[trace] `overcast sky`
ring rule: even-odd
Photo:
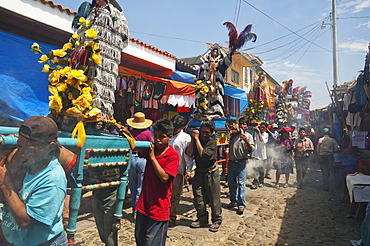
[[[226,21],[233,22],[240,32],[248,23],[253,25],[252,31],[258,36],[257,43],[247,43],[244,48],[249,53],[259,56],[265,62],[262,66],[274,79],[280,83],[285,80],[294,79],[293,87],[300,86],[306,86],[313,93],[311,109],[325,105],[330,102],[325,82],[326,80],[332,89],[333,81],[332,35],[330,15],[332,6],[332,0],[215,0],[144,0],[130,1],[118,0],[129,23],[131,36],[160,49],[169,52],[179,58],[195,56],[202,54],[207,50],[206,42],[215,43],[226,46],[228,30],[222,24]],[[337,0],[337,28],[339,71],[338,85],[357,78],[359,70],[363,69],[365,56],[368,50],[370,22],[370,0]],[[75,11],[83,1],[75,0],[54,0],[54,2]],[[322,23],[327,24],[325,29],[321,29]]]

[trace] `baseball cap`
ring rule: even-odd
[[[272,126],[270,127],[274,128],[278,128],[278,125],[275,123],[274,123],[270,125]]]
[[[24,120],[19,129],[19,135],[30,140],[37,141],[35,142],[43,143],[47,144],[51,142],[55,142],[57,145],[61,146],[58,140],[57,141],[58,135],[58,128],[56,124],[51,118],[43,116],[33,116]]]

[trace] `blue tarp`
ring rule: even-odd
[[[39,115],[48,115],[48,73],[41,72],[43,65],[38,63],[39,57],[42,55],[37,55],[32,52],[30,48],[32,44],[36,41],[11,34],[6,32],[0,31],[0,47],[2,47],[0,54],[0,63],[1,67],[0,76],[1,91],[0,102],[0,116],[21,121],[30,116]],[[47,44],[38,42],[45,53],[58,47]]]
[[[227,96],[241,100],[240,101],[240,114],[242,114],[244,110],[248,105],[248,101],[246,92],[243,90],[229,86],[230,85],[225,84],[224,89],[224,94]],[[171,79],[177,81],[194,84],[196,76],[192,74],[176,70],[174,74],[168,79]]]
[[[194,84],[195,82],[194,78],[195,79],[196,78],[195,75],[189,73],[183,72],[176,70],[174,74],[173,73],[171,77],[168,78],[175,81],[176,81],[188,83]]]

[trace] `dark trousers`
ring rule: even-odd
[[[204,172],[196,171],[194,177],[192,181],[193,195],[194,196],[193,203],[195,208],[197,212],[197,217],[200,222],[204,223],[208,223],[208,213],[206,207],[206,203],[211,207],[212,215],[212,222],[221,224],[222,220],[222,208],[220,198],[220,175],[218,170],[209,172]]]
[[[255,170],[255,176],[253,182],[252,180],[252,184],[258,186],[260,184],[264,184],[265,172],[266,172],[267,160],[257,160],[258,162],[258,164]]]
[[[176,220],[176,216],[177,208],[180,202],[181,195],[183,190],[184,182],[184,175],[178,174],[177,175],[174,180],[172,190],[172,194],[170,202],[171,202],[170,215],[170,219],[175,221]]]
[[[113,229],[113,224],[117,221],[114,215],[116,207],[117,195],[117,188],[104,188],[102,189],[93,190],[92,200],[93,216],[94,214],[95,221],[99,234],[101,240],[107,246],[118,246],[118,231]]]
[[[305,176],[307,172],[309,163],[309,159],[308,157],[300,156],[296,156],[295,159],[296,168],[297,176],[296,174],[297,182],[297,187],[302,186],[302,183]]]
[[[135,226],[135,238],[137,246],[164,246],[166,242],[167,233],[168,227],[168,221],[155,221],[137,211],[137,216]]]
[[[322,174],[323,182],[323,186],[324,190],[329,190],[329,183],[330,171],[332,167],[334,159],[333,160],[333,155],[320,155],[319,158],[320,165]]]

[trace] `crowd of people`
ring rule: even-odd
[[[213,121],[202,121],[199,128],[186,132],[186,119],[179,114],[171,119],[161,119],[154,124],[141,112],[136,112],[133,118],[127,119],[127,128],[123,126],[119,129],[136,140],[152,142],[150,149],[134,149],[128,176],[132,204],[132,213],[135,223],[135,237],[137,245],[165,245],[168,227],[177,226],[177,211],[185,181],[192,185],[194,207],[196,211],[196,220],[191,223],[192,228],[208,227],[210,232],[217,232],[222,223],[221,189],[220,184],[221,176],[216,154],[215,125]],[[0,187],[5,199],[4,212],[2,227],[3,235],[2,239],[17,245],[51,245],[56,242],[60,245],[67,245],[67,240],[62,221],[63,200],[66,194],[66,178],[63,169],[64,160],[61,156],[57,125],[49,117],[32,117],[25,120],[20,128],[17,151],[13,153],[3,154],[0,167]],[[299,128],[296,135],[294,128],[263,123],[250,127],[246,118],[230,120],[226,124],[229,131],[229,154],[227,179],[230,202],[226,209],[235,209],[238,215],[243,214],[246,207],[246,183],[248,176],[253,178],[251,189],[263,188],[265,178],[271,179],[271,169],[276,169],[275,187],[280,188],[280,175],[286,175],[282,188],[289,187],[289,178],[295,164],[297,177],[296,187],[300,190],[303,186],[311,155],[316,152],[319,158],[323,179],[323,190],[329,190],[329,177],[334,152],[338,150],[338,144],[330,135],[329,128],[322,129],[323,136],[317,140],[308,138],[306,128]],[[93,210],[100,236],[105,245],[118,245],[117,231],[110,229],[114,221],[114,214],[106,214],[106,207],[113,207],[116,202],[116,191],[111,191],[109,196],[102,193],[103,199],[96,199],[99,195],[94,195],[96,200]],[[16,188],[8,169],[11,165],[13,159],[20,160],[28,167],[21,188]],[[247,164],[254,165],[252,174],[247,174]],[[35,229],[46,233],[33,236]],[[104,213],[99,217],[94,213]]]

